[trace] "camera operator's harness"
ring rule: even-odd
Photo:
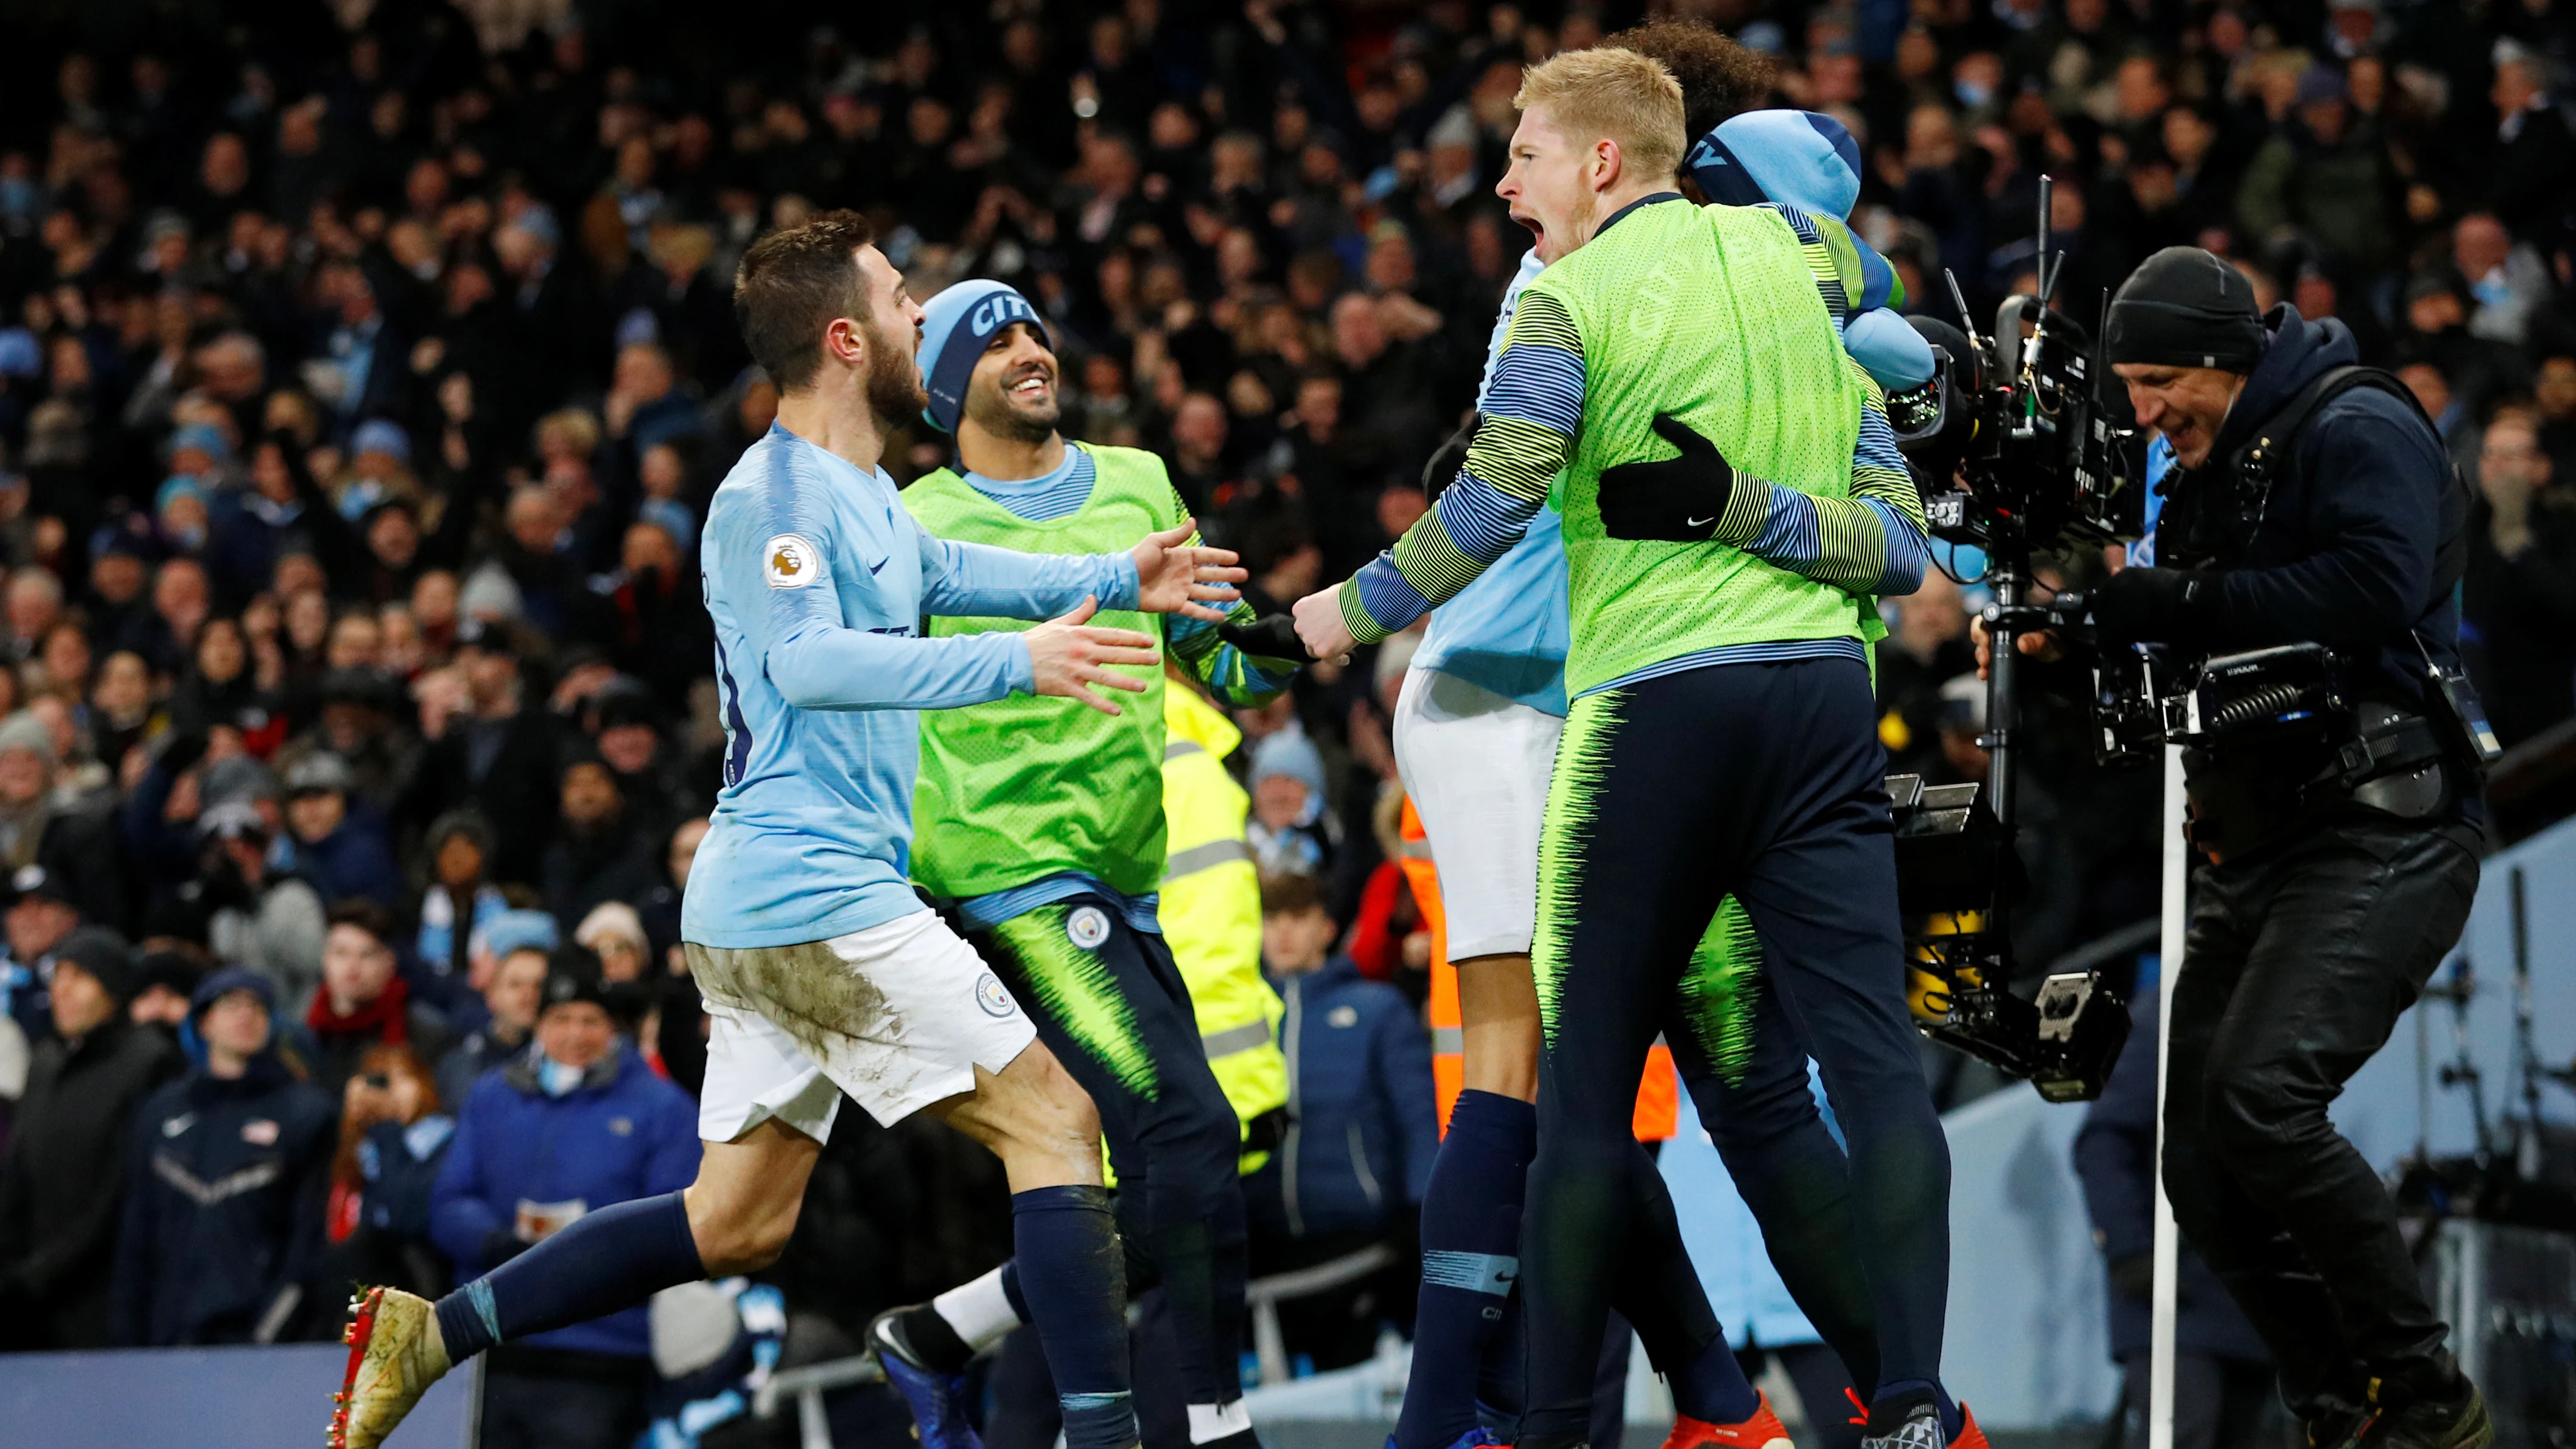
[[[2430,715],[2362,697],[2351,681],[2361,672],[2334,647],[2313,641],[2205,659],[2176,672],[2179,689],[2158,689],[2154,656],[2142,650],[2133,693],[2103,689],[2105,759],[2132,758],[2165,739],[2183,744],[2201,764],[2267,741],[2304,740],[2332,748],[2321,770],[2295,787],[2301,816],[2349,801],[2401,818],[2422,819],[2443,809],[2453,797],[2442,768],[2447,761],[2475,774],[2495,757],[2497,745],[2463,673],[2436,665],[2418,633],[2407,631],[2424,668]],[[2402,399],[2430,428],[2433,423],[2400,379],[2383,370],[2347,364],[2316,377],[2273,413],[2221,469],[2175,472],[2158,489],[2169,499],[2157,532],[2176,546],[2159,561],[2225,563],[2242,557],[2264,521],[2275,485],[2308,421],[2326,404],[2356,388],[2370,387]],[[2447,471],[2428,607],[2453,591],[2466,569],[2467,490],[2455,466]],[[2288,818],[2251,845],[2287,832],[2299,822]]]

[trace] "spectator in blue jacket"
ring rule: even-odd
[[[1357,1361],[1372,1352],[1381,1319],[1408,1320],[1412,1303],[1410,1257],[1439,1135],[1428,1037],[1408,999],[1389,985],[1365,979],[1348,956],[1331,952],[1337,933],[1319,881],[1309,874],[1268,877],[1262,886],[1264,968],[1287,1008],[1280,1030],[1289,1070],[1289,1129],[1271,1161],[1245,1181],[1254,1273],[1263,1274],[1316,1265],[1385,1244],[1398,1250],[1389,1272],[1335,1291],[1281,1305],[1281,1325],[1292,1347],[1326,1369]]]
[[[352,796],[357,777],[348,763],[337,754],[318,752],[296,762],[285,777],[286,819],[291,837],[294,868],[311,882],[324,900],[366,899],[392,911],[403,893],[403,881],[381,812]]]
[[[307,1258],[321,1243],[338,1114],[331,1098],[292,1072],[278,1053],[271,1021],[276,987],[265,977],[240,967],[209,975],[190,998],[191,1020],[205,1055],[186,1075],[159,1088],[138,1111],[129,1139],[126,1193],[113,1278],[114,1342],[142,1347],[273,1342],[297,1313]]]
[[[559,950],[546,978],[536,1032],[538,1050],[481,1079],[469,1095],[431,1199],[431,1236],[465,1280],[479,1275],[590,1211],[683,1188],[695,1178],[700,1154],[694,1103],[653,1073],[613,1029],[596,959],[577,946]],[[640,1307],[501,1347],[488,1360],[481,1441],[490,1449],[616,1449],[633,1441],[646,1422],[646,1393],[653,1380],[647,1310]]]
[[[2158,1017],[2156,989],[2136,993],[2131,1039],[2073,1143],[2073,1158],[2108,1274],[2109,1335],[2112,1358],[2124,1368],[2123,1444],[2144,1445],[2150,1349]],[[2251,1449],[2258,1443],[2279,1441],[2280,1431],[2264,1423],[2276,1406],[2272,1360],[2261,1338],[2200,1255],[2187,1244],[2180,1246],[2177,1301],[2174,1449]]]

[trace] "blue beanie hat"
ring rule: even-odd
[[[218,970],[199,983],[191,995],[189,1014],[192,1018],[223,997],[236,991],[249,991],[257,997],[264,1009],[274,1012],[276,1005],[276,989],[274,983],[264,975],[246,968],[235,966]]]
[[[511,909],[496,914],[479,929],[483,947],[496,959],[505,957],[517,951],[531,949],[550,952],[558,945],[559,931],[555,918],[543,911],[528,909]]]
[[[965,392],[976,363],[993,336],[1014,322],[1028,322],[1051,349],[1054,344],[1043,320],[1022,293],[1004,282],[971,278],[944,289],[926,303],[919,360],[928,401],[923,417],[942,431],[953,433],[961,414]]]
[[[1711,202],[1741,206],[1778,202],[1837,219],[1847,218],[1859,196],[1862,162],[1857,143],[1840,121],[1819,112],[1766,110],[1740,114],[1719,125],[1699,141],[1686,161],[1692,175]]]

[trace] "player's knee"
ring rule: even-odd
[[[774,1264],[784,1252],[800,1215],[802,1194],[759,1190],[743,1191],[739,1184],[701,1180],[684,1195],[692,1233],[709,1278],[756,1271]]]
[[[708,1277],[720,1277],[759,1271],[775,1264],[786,1250],[799,1217],[800,1201],[791,1200],[783,1204],[744,1204],[716,1221],[692,1223]]]

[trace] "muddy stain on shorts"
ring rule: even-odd
[[[881,991],[823,942],[776,947],[716,948],[687,942],[685,950],[691,972],[704,995],[721,1005],[760,1014],[788,1035],[817,1063],[835,1059],[834,1044],[853,1039],[875,1042],[894,1041],[898,1025]]]

